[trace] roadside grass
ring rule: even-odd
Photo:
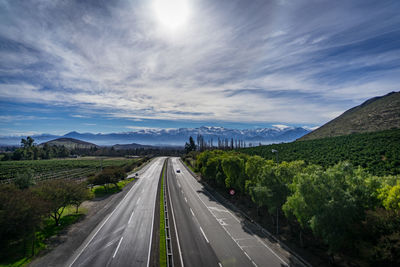
[[[159,253],[160,257],[159,262],[160,267],[166,267],[167,265],[166,241],[165,224],[164,203],[164,192],[163,188],[164,184],[165,166],[164,164],[161,180],[160,197],[160,228],[159,249]]]
[[[102,185],[96,186],[91,189],[91,192],[95,198],[102,197],[120,192],[123,188],[135,179],[136,178],[130,178],[128,179],[122,180],[117,183],[117,186],[111,185],[110,185],[107,190]]]
[[[64,229],[80,220],[87,212],[87,209],[79,207],[77,214],[76,212],[76,207],[71,205],[65,208],[63,213],[59,221],[60,225],[56,227],[54,220],[50,217],[44,220],[43,227],[41,230],[36,232],[36,238],[34,242],[34,255],[36,255],[40,252],[48,247],[47,242],[51,237],[55,236],[60,233]],[[0,255],[3,257],[0,261],[0,267],[10,267],[25,266],[33,260],[33,257],[31,257],[32,251],[32,239],[30,238],[24,246],[24,242],[20,240],[8,245],[7,247],[2,247],[3,251],[7,251],[7,255]]]

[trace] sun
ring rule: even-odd
[[[155,13],[156,18],[161,25],[166,28],[173,31],[184,27],[189,17],[190,10],[189,9],[188,0],[153,0],[153,9]]]

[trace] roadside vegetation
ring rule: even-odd
[[[193,167],[207,183],[221,192],[225,192],[225,196],[249,211],[254,211],[252,215],[279,237],[296,244],[300,248],[320,253],[330,263],[369,265],[380,266],[384,265],[395,266],[400,264],[400,176],[389,175],[377,176],[360,167],[356,167],[349,162],[340,162],[323,166],[300,160],[288,162],[284,161],[279,163],[275,161],[234,151],[213,150],[200,153],[191,152],[191,160],[187,157],[187,163],[194,162]],[[235,196],[230,197],[227,192],[231,189],[235,190]]]
[[[0,185],[0,266],[20,266],[29,262],[34,256],[47,247],[47,240],[58,233],[66,227],[80,220],[84,215],[86,211],[79,208],[85,200],[118,192],[135,178],[127,179],[127,174],[144,163],[144,159],[135,159],[127,161],[123,160],[124,165],[106,167],[97,173],[82,181],[73,179],[50,179],[42,181],[35,180],[35,172],[31,169],[17,175],[10,183]],[[43,161],[34,161],[40,166]]]
[[[303,160],[307,163],[317,164],[323,167],[329,167],[343,161],[348,161],[354,166],[360,166],[369,172],[376,175],[395,175],[400,174],[400,129],[390,130],[370,133],[356,134],[312,140],[301,141],[297,141],[289,143],[275,144],[241,149],[238,151],[251,155],[258,155],[266,159],[272,160],[276,160],[276,154],[272,153],[272,149],[277,150],[279,154],[279,160],[284,161],[288,161]]]

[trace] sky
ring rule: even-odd
[[[126,132],[149,128],[171,128],[209,126],[221,126],[229,128],[255,128],[282,125],[315,127],[325,123],[352,107],[372,97],[400,90],[400,1],[376,0],[176,0],[39,0],[24,1],[0,0],[0,135],[64,134],[71,131],[99,133]]]

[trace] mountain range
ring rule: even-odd
[[[291,127],[282,125],[278,125],[271,128],[245,129],[230,129],[222,127],[203,126],[198,128],[161,129],[147,129],[130,132],[101,134],[70,132],[62,136],[52,135],[48,134],[34,135],[32,137],[38,144],[59,138],[72,138],[104,146],[111,146],[117,144],[129,144],[134,143],[148,145],[176,145],[183,146],[188,140],[191,135],[196,140],[197,135],[202,135],[205,140],[212,140],[216,145],[219,139],[232,139],[242,140],[248,143],[258,144],[259,143],[265,144],[285,142],[290,142],[295,140],[310,132],[310,129],[303,127]],[[20,136],[0,136],[0,145],[19,145],[22,137]]]

